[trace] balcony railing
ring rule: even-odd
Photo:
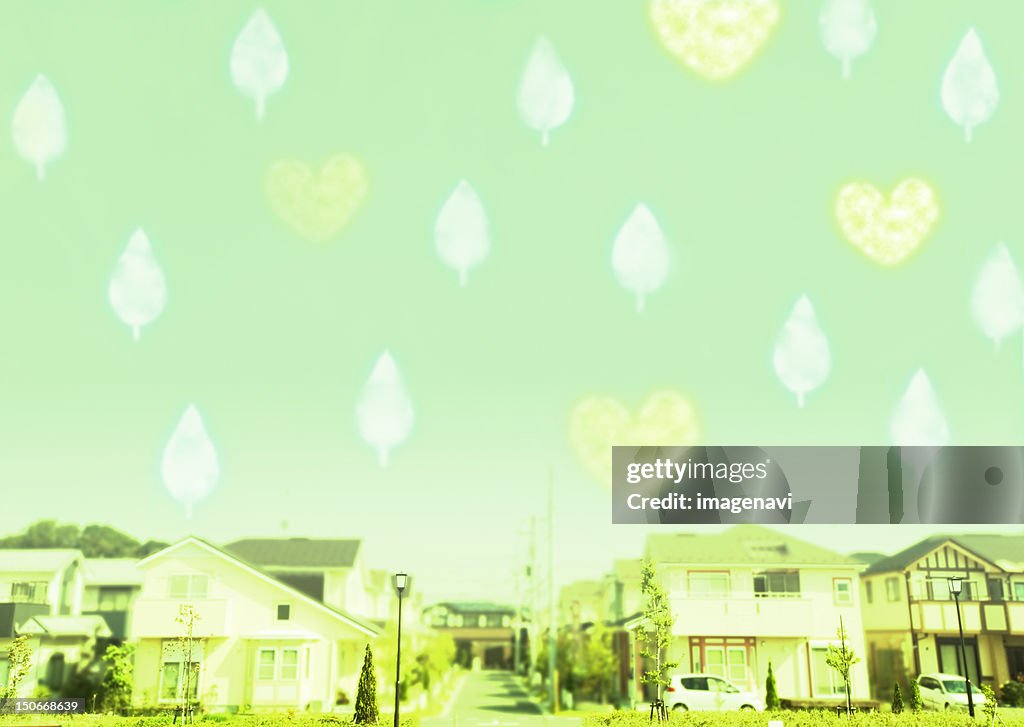
[[[985,633],[1024,634],[1024,602],[1016,601],[960,601],[960,613],[964,631],[968,633]],[[915,631],[956,633],[958,631],[957,608],[955,601],[947,600],[912,600],[910,607],[913,626]]]
[[[818,600],[796,595],[774,598],[749,593],[727,595],[674,596],[670,598],[678,634],[713,634],[717,636],[780,637],[793,637],[820,633],[824,636],[830,636],[835,630],[833,609],[815,608]]]

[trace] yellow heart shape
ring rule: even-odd
[[[269,168],[266,179],[266,193],[271,206],[277,215],[302,237],[315,242],[324,242],[334,237],[351,219],[363,204],[368,192],[368,179],[365,169],[359,160],[349,155],[342,154],[331,157],[316,173],[305,162],[289,159],[277,161]]]
[[[670,53],[700,75],[712,80],[724,80],[730,78],[750,62],[772,33],[780,16],[779,0],[653,0],[650,7],[650,16],[660,41]]]
[[[879,190],[872,184],[861,182],[847,184],[839,192],[836,203],[835,214],[844,237],[872,260],[882,265],[891,266],[900,263],[919,247],[928,235],[940,213],[936,195],[929,183],[917,178],[908,178],[898,184],[887,201]]]
[[[685,397],[675,391],[665,390],[653,393],[642,406],[635,416],[619,401],[611,397],[593,396],[580,401],[570,414],[569,433],[570,444],[584,468],[610,487],[612,476],[612,445],[684,446],[696,444],[700,436],[700,427],[695,409]]]

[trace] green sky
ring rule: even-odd
[[[954,444],[1020,444],[1023,431],[1024,374],[1019,334],[997,355],[969,317],[968,300],[977,269],[999,239],[1023,261],[1024,87],[1023,4],[1005,0],[877,1],[878,38],[845,82],[818,35],[819,2],[784,2],[780,23],[759,57],[736,79],[715,85],[697,77],[660,47],[641,2],[592,3],[587,0],[265,1],[289,55],[289,77],[257,123],[251,102],[232,86],[228,60],[234,40],[256,6],[239,0],[5,1],[0,7],[0,107],[12,112],[37,73],[51,79],[67,110],[69,145],[41,183],[10,142],[0,145],[0,314],[6,351],[0,359],[0,479],[8,494],[8,530],[45,516],[77,522],[104,521],[142,538],[282,533],[366,537],[375,564],[409,568],[437,595],[506,588],[523,521],[544,503],[547,467],[556,473],[560,576],[601,573],[612,556],[638,554],[645,529],[609,526],[608,492],[582,469],[567,442],[568,413],[583,396],[608,393],[634,409],[654,390],[670,387],[687,395],[699,412],[705,442],[716,444],[888,444],[890,415],[916,368],[927,369],[947,416]],[[848,180],[870,180],[886,191],[909,174],[929,180],[941,201],[940,221],[918,254],[898,269],[879,268],[842,240],[831,213],[836,193]],[[316,166],[339,151],[361,158],[370,179],[369,197],[349,227],[325,245],[304,241],[273,214],[263,190],[270,164],[291,157]],[[394,353],[417,412],[413,433],[383,471],[355,428],[355,402],[375,360],[386,349]],[[190,522],[159,481],[162,449],[188,403],[200,409],[222,462],[221,483]],[[674,258],[670,276],[640,315],[611,272],[610,253],[615,233],[638,201],[649,205],[665,231]],[[941,74],[966,30],[976,26],[1000,81],[1001,105],[968,145],[939,102]],[[831,344],[834,367],[801,411],[771,370],[772,343],[797,297],[808,294]],[[168,281],[168,307],[135,343],[106,300],[108,280],[132,230],[144,227]],[[574,79],[574,113],[545,149],[516,114],[516,88],[531,45],[541,33],[550,39]],[[472,181],[489,213],[494,248],[463,289],[436,255],[431,236],[437,211],[460,178]],[[463,568],[453,575],[443,562],[455,554]]]

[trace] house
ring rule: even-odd
[[[81,613],[88,615],[97,615],[103,618],[111,632],[110,638],[117,642],[124,641],[128,636],[130,627],[129,618],[132,604],[142,586],[142,573],[138,567],[138,558],[85,558],[83,565],[83,591],[81,603]]]
[[[25,636],[31,653],[31,669],[19,689],[22,696],[32,694],[41,686],[53,693],[61,693],[77,676],[97,670],[102,642],[112,635],[102,617],[82,614],[84,556],[77,549],[0,549],[0,683],[6,684],[9,668],[7,653],[12,641],[19,636]]]
[[[932,672],[967,674],[974,684],[987,683],[997,690],[1001,684],[1024,674],[1024,536],[985,534],[929,537],[891,556],[872,563],[862,575],[860,586],[865,633],[868,645],[868,665],[879,695],[891,694],[893,682],[906,683],[918,674]],[[961,656],[956,603],[950,594],[948,578],[963,577],[960,609],[966,652],[966,669]]]
[[[704,534],[688,533],[648,535],[645,556],[653,562],[670,602],[674,620],[669,659],[678,663],[676,670],[717,674],[742,688],[763,692],[769,662],[774,670],[779,696],[785,700],[839,700],[845,696],[845,686],[835,670],[826,665],[827,646],[840,643],[837,634],[842,621],[847,647],[862,657],[865,652],[857,583],[863,564],[851,558],[798,539],[783,532],[755,525],[737,525],[723,532]],[[863,700],[869,696],[868,672],[863,660],[852,667],[851,697]],[[642,617],[629,624],[634,630],[645,627]],[[644,667],[637,657],[635,672]]]
[[[379,634],[378,628],[334,605],[338,596],[330,579],[323,579],[323,597],[316,597],[316,579],[299,579],[300,572],[279,566],[290,578],[283,579],[238,555],[246,548],[222,549],[191,536],[142,560],[138,566],[143,575],[142,585],[131,611],[131,635],[136,644],[134,703],[139,706],[170,706],[176,702],[185,684],[206,710],[233,712],[243,708],[333,711],[338,704],[353,700],[365,645]],[[179,615],[184,604],[190,605],[197,615],[190,645],[182,638],[188,633]],[[247,551],[266,561],[270,558],[255,549]]]
[[[443,602],[431,606],[423,610],[423,623],[439,632],[451,636],[456,646],[456,663],[466,668],[511,669],[514,657],[515,621],[516,611],[514,607],[485,602]]]

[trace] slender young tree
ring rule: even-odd
[[[20,685],[31,670],[32,664],[32,652],[26,635],[20,635],[13,639],[9,647],[7,656],[8,664],[8,676],[6,684],[0,686],[0,704],[6,704],[7,700],[18,697]]]
[[[840,623],[837,635],[840,641],[840,646],[829,644],[826,659],[826,664],[837,671],[843,680],[845,687],[847,716],[852,715],[852,707],[850,685],[850,675],[852,665],[860,661],[853,651],[846,646],[847,633],[843,624],[842,617],[840,617]]]
[[[358,683],[354,716],[353,720],[358,725],[378,724],[377,684],[372,652],[368,643],[365,648],[364,661]]]
[[[659,720],[666,720],[668,716],[662,698],[662,691],[669,683],[668,672],[678,664],[668,660],[668,649],[671,644],[673,621],[670,603],[656,572],[653,562],[645,558],[641,572],[641,592],[645,600],[642,625],[638,628],[636,639],[641,645],[640,654],[653,662],[650,668],[645,670],[641,677],[642,683],[655,686],[656,699],[652,707],[652,716],[656,710]]]

